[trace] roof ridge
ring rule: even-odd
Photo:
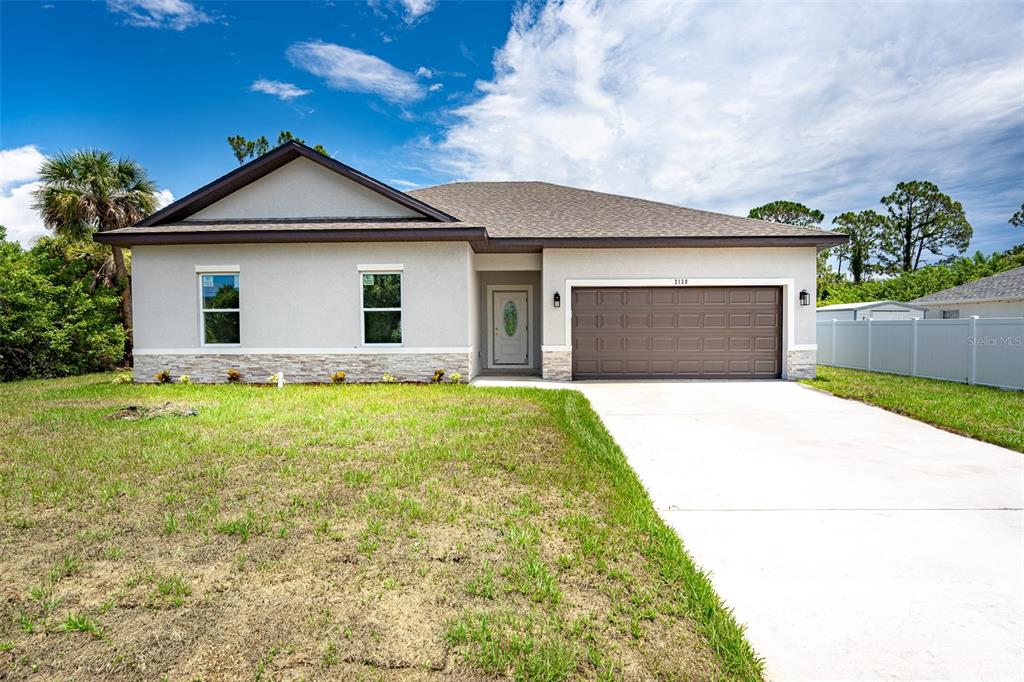
[[[717,216],[775,226],[784,225],[791,228],[803,230],[813,233],[838,234],[833,231],[820,227],[812,227],[765,220],[676,204],[665,201],[580,187],[541,180],[484,180],[480,181],[460,180],[447,183],[418,188],[409,192],[414,195],[418,192],[457,185],[510,184],[526,184],[543,185],[580,192],[668,207],[669,208],[696,212],[711,216]]]

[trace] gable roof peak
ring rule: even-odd
[[[242,165],[138,222],[135,227],[146,227],[181,221],[225,197],[297,159],[305,158],[421,215],[427,220],[437,222],[458,222],[457,218],[337,160],[323,154],[300,142],[289,140],[257,158]]]

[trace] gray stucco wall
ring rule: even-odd
[[[471,344],[468,290],[471,276],[469,245],[459,242],[442,243],[310,244],[137,246],[132,250],[135,329],[135,347],[142,351],[155,349],[194,350],[199,348],[199,283],[196,266],[239,266],[241,309],[241,349],[343,349],[361,347],[361,283],[359,265],[403,265],[403,346],[409,348],[467,349]]]

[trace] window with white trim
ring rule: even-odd
[[[240,312],[239,275],[235,273],[202,273],[200,277],[201,319],[201,336],[203,345],[238,345],[240,341]]]
[[[361,287],[363,343],[367,345],[400,345],[402,341],[402,272],[361,272]]]
[[[959,319],[959,309],[952,310],[941,310],[941,319]]]

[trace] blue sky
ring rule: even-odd
[[[107,2],[5,2],[0,5],[0,219],[24,243],[41,231],[27,204],[42,155],[94,146],[132,157],[144,164],[169,201],[237,166],[224,140],[230,134],[273,137],[284,128],[374,176],[403,188],[460,179],[541,179],[738,214],[772,199],[799,200],[832,215],[872,207],[901,180],[929,179],[963,203],[976,232],[971,248],[991,251],[1024,241],[1024,231],[1005,224],[1024,197],[1024,3],[688,5],[673,3],[511,3],[398,0],[370,2],[206,3],[181,0],[111,0]]]

